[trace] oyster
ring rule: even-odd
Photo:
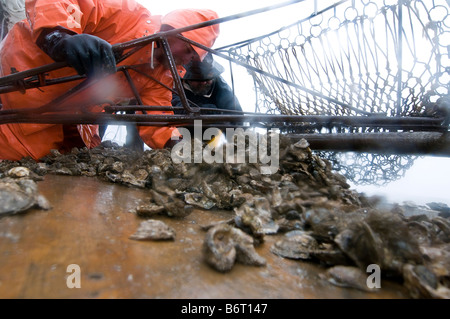
[[[369,292],[375,292],[379,291],[375,288],[369,288],[367,284],[367,280],[368,276],[360,268],[351,266],[335,266],[327,269],[325,273],[320,275],[321,278],[326,280],[334,285],[341,287],[354,288],[362,291]]]
[[[215,202],[210,199],[206,196],[202,194],[198,193],[188,193],[184,194],[184,199],[187,204],[200,208],[210,210],[208,209],[212,209],[215,205]]]
[[[0,179],[0,215],[7,214],[14,214],[25,211],[33,207],[35,207],[46,210],[48,210],[52,207],[45,197],[39,194],[37,185],[33,180],[25,178],[17,179],[7,178]]]
[[[203,254],[205,262],[215,269],[221,272],[227,272],[231,270],[236,262],[248,265],[261,266],[266,265],[266,260],[256,253],[253,243],[253,238],[242,231],[227,224],[219,224],[208,230],[203,245]]]
[[[450,289],[444,286],[439,282],[439,278],[429,269],[422,265],[417,265],[405,264],[403,270],[403,274],[404,284],[410,293],[413,298],[421,298],[444,299],[450,299]]]
[[[275,222],[272,216],[270,203],[266,198],[260,197],[254,197],[252,203],[254,204],[250,205],[247,203],[242,204],[239,208],[235,208],[236,219],[235,217],[236,226],[245,230],[248,229],[251,234],[258,238],[262,238],[265,234],[276,234],[279,228]]]
[[[332,243],[321,243],[318,250],[312,250],[309,252],[312,258],[317,260],[321,263],[327,266],[342,265],[352,265],[354,264],[351,260],[336,244]]]
[[[182,218],[187,216],[191,214],[194,208],[192,205],[188,205],[173,192],[170,192],[170,195],[165,194],[152,190],[151,193],[154,201],[156,205],[164,207],[164,212],[167,216],[171,217],[175,217]]]
[[[142,222],[141,222],[136,232],[129,237],[130,239],[137,240],[174,240],[176,235],[175,230],[163,222],[158,220],[147,220]]]
[[[443,242],[450,243],[450,220],[449,222],[446,218],[440,217],[435,217],[430,221],[438,227],[439,231],[437,235]]]
[[[443,244],[430,247],[421,246],[420,248],[426,262],[427,267],[437,276],[441,282],[446,284],[450,289],[450,244]]]
[[[443,203],[442,203],[430,202],[432,203],[427,203],[427,206],[431,209],[439,212],[439,216],[446,218],[450,217],[450,208],[447,204]]]
[[[375,264],[380,265],[381,269],[393,275],[401,275],[404,264],[408,263],[415,264],[422,264],[423,260],[418,243],[415,238],[411,236],[406,222],[397,215],[388,212],[370,211],[364,220],[357,220],[349,224],[348,228],[339,233],[336,237],[335,241],[341,250],[345,252],[353,261],[357,265],[362,269],[371,264]]]
[[[311,257],[310,252],[319,249],[319,245],[315,238],[310,235],[310,232],[300,231],[292,231],[285,234],[284,238],[274,243],[271,248],[271,252],[282,257],[293,259],[310,259]]]
[[[286,233],[283,239],[276,242],[271,248],[271,252],[284,258],[309,260],[313,259],[317,260],[324,264],[333,266],[338,264],[345,265],[351,264],[351,261],[336,245],[328,243],[320,243],[312,236],[312,232],[296,230]]]
[[[30,179],[34,181],[41,181],[42,177],[38,175],[38,174],[26,167],[22,166],[17,166],[10,169],[6,172],[6,176],[11,178],[18,179]]]
[[[149,203],[151,204],[147,204],[141,205],[136,208],[136,212],[138,216],[143,217],[151,217],[158,214],[165,212],[165,210],[164,206],[160,206],[155,204],[156,203]]]

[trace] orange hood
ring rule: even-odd
[[[179,9],[169,13],[162,18],[161,23],[169,25],[177,29],[219,18],[218,17],[217,13],[211,10],[205,9]],[[220,29],[218,24],[206,27],[205,27],[182,33],[183,36],[191,40],[199,43],[211,48],[214,44],[216,39],[220,33]],[[194,50],[199,54],[201,61],[206,56],[207,52],[193,45]]]

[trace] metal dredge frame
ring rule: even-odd
[[[68,66],[63,62],[55,63],[29,70],[15,73],[0,78],[0,94],[15,91],[24,92],[29,89],[79,80],[84,80],[67,92],[48,104],[32,109],[0,110],[0,124],[13,123],[66,124],[130,124],[160,126],[182,126],[191,125],[196,120],[202,120],[203,126],[226,127],[253,127],[260,126],[266,128],[287,128],[304,134],[293,134],[287,135],[295,139],[305,137],[315,149],[391,152],[395,154],[410,153],[432,153],[436,155],[450,156],[450,139],[448,135],[448,116],[433,117],[387,116],[358,110],[358,115],[298,115],[253,113],[192,107],[186,97],[167,39],[171,36],[176,36],[180,39],[242,67],[253,73],[287,85],[334,104],[349,109],[354,109],[351,105],[287,80],[234,58],[220,50],[214,50],[181,36],[183,32],[222,23],[301,2],[306,0],[292,0],[280,4],[247,12],[149,36],[123,43],[113,45],[113,51],[121,56],[115,62],[119,63],[145,46],[155,41],[160,42],[168,60],[171,73],[174,79],[175,90],[166,86],[166,89],[174,91],[180,96],[186,115],[148,115],[145,111],[174,111],[181,108],[166,106],[160,107],[143,105],[129,72],[130,70],[137,71],[135,66],[119,66],[116,71],[124,73],[139,105],[120,106],[116,105],[104,106],[104,112],[96,113],[84,111],[80,113],[71,114],[63,113],[67,111],[64,101],[70,96],[95,84],[100,80],[87,79],[83,76],[74,76],[56,79],[46,79],[46,73]],[[383,133],[361,133],[357,130],[352,134],[339,134],[343,129],[368,128],[383,129]],[[117,112],[133,113],[141,110],[143,114],[117,114]],[[329,133],[318,133],[323,128],[328,128]],[[224,126],[224,121],[233,124]],[[125,55],[121,53],[130,49]],[[339,5],[347,0],[334,4]],[[211,115],[211,111],[218,114]]]

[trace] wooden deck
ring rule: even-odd
[[[148,191],[102,182],[95,178],[47,175],[44,180],[38,183],[40,191],[54,207],[48,211],[33,209],[22,214],[0,218],[0,298],[15,299],[32,298],[75,298],[164,298],[168,299],[215,298],[268,298],[298,299],[309,298],[409,298],[402,286],[389,282],[382,282],[382,288],[376,293],[366,293],[353,289],[336,287],[320,279],[319,275],[325,269],[316,264],[285,259],[270,253],[270,247],[279,236],[267,236],[264,244],[257,248],[257,252],[267,260],[267,267],[255,267],[236,264],[230,273],[222,274],[210,268],[202,259],[201,247],[206,233],[199,226],[231,217],[231,212],[205,211],[195,211],[185,219],[172,219],[164,216],[158,217],[176,230],[176,240],[168,242],[143,242],[129,239],[143,220],[129,211],[149,200]],[[72,273],[66,269],[71,263],[80,266],[80,288],[68,288],[67,280]]]

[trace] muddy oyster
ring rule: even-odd
[[[158,191],[151,190],[152,197],[155,204],[164,208],[164,212],[167,216],[172,217],[182,218],[187,216],[191,214],[194,208],[192,205],[187,205],[183,199],[179,198],[179,195],[169,189],[163,188]],[[165,189],[167,193],[163,193]]]
[[[147,220],[142,222],[141,222],[136,232],[129,237],[130,239],[137,240],[174,240],[176,235],[175,230],[163,222],[158,220]]]
[[[438,235],[437,233],[438,238],[444,242],[449,243],[450,243],[450,222],[448,219],[441,217],[433,217],[431,221],[433,224],[437,226],[438,230]]]
[[[423,264],[423,258],[418,243],[415,238],[410,235],[407,222],[399,216],[390,212],[382,212],[376,211],[370,211],[364,220],[357,220],[349,224],[347,228],[341,232],[336,236],[335,241],[341,250],[345,252],[353,261],[357,265],[362,269],[371,264],[376,264],[380,266],[382,270],[390,274],[401,276],[404,264],[408,263],[413,264]]]
[[[422,265],[417,265],[405,264],[403,270],[403,274],[404,284],[410,293],[413,298],[443,299],[450,299],[450,289],[447,287],[441,284],[438,277],[429,269]]]
[[[367,292],[375,292],[379,291],[375,288],[371,288],[367,285],[367,281],[368,275],[358,267],[350,266],[342,266],[338,265],[330,268],[325,271],[325,273],[320,275],[321,278],[326,280],[334,285],[341,287],[352,288]]]
[[[432,203],[427,203],[427,206],[431,208],[430,209],[437,211],[439,211],[439,216],[446,218],[450,217],[450,208],[447,204],[443,203],[442,203],[430,202]]]
[[[151,204],[147,204],[139,205],[135,210],[137,215],[141,217],[151,217],[155,215],[161,214],[165,212],[165,210],[164,206],[160,206],[154,203],[149,203]]]
[[[212,200],[206,196],[200,193],[187,193],[185,194],[184,195],[184,199],[187,204],[200,208],[208,210],[214,208],[216,203]]]
[[[253,238],[242,231],[227,224],[220,224],[208,230],[203,245],[203,254],[205,262],[215,269],[221,272],[227,272],[231,270],[236,262],[248,265],[261,266],[266,265],[266,260],[257,254],[254,247]]]
[[[33,171],[26,167],[22,166],[17,166],[10,169],[6,172],[6,177],[8,177],[16,179],[30,179],[34,181],[41,181],[43,178]]]
[[[305,212],[304,217],[304,225],[305,229],[311,230],[314,237],[321,241],[328,242],[334,242],[334,238],[343,230],[347,229],[348,223],[354,223],[364,218],[365,214],[361,211],[345,212],[336,207],[313,207]]]
[[[312,235],[311,231],[294,230],[286,233],[283,238],[274,243],[271,248],[271,252],[284,258],[309,260],[317,260],[326,265],[347,265],[352,264],[351,260],[335,245],[330,243],[319,243]]]
[[[310,232],[300,231],[292,231],[287,233],[286,233],[283,239],[279,240],[273,244],[271,248],[271,252],[275,254],[285,258],[296,259],[310,259],[311,257],[310,252],[319,249],[319,245],[315,238],[310,235]]]
[[[251,204],[247,203],[242,204],[240,207],[235,209],[235,215],[236,213],[235,222],[236,226],[246,231],[251,234],[255,237],[261,239],[264,235],[271,234],[276,234],[279,228],[275,222],[272,216],[271,207],[270,202],[266,198],[262,197],[254,197]]]
[[[18,179],[4,178],[0,180],[0,215],[7,214],[14,214],[25,211],[33,207],[35,207],[46,210],[48,210],[52,207],[45,197],[39,194],[37,185],[33,180],[25,178]]]

